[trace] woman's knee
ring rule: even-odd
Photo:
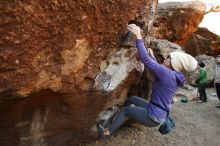
[[[134,104],[134,103],[137,98],[137,96],[131,96],[127,98],[124,104],[124,107],[129,106],[132,104]]]
[[[131,96],[127,98],[134,99],[139,98],[141,97],[135,96]]]
[[[126,114],[128,111],[129,107],[124,107],[121,109],[121,113],[122,112]]]
[[[131,96],[127,98],[129,99],[127,100],[134,101],[140,99],[140,97],[136,96]]]
[[[121,112],[127,117],[130,117],[133,112],[132,111],[132,107],[123,107]]]

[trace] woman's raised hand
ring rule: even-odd
[[[127,29],[133,33],[135,36],[136,34],[137,39],[142,39],[141,32],[141,31],[140,27],[134,24],[129,24],[127,27]]]

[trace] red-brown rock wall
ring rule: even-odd
[[[20,0],[14,1],[8,0],[0,3],[0,96],[0,127],[0,145],[75,145],[84,141],[88,141],[97,136],[95,125],[99,120],[100,112],[116,104],[123,102],[127,95],[129,87],[133,84],[136,84],[141,75],[143,67],[137,58],[136,49],[119,48],[121,38],[126,29],[127,22],[137,16],[143,8],[145,3],[149,6],[149,3],[143,0],[132,1],[126,0],[68,0],[64,1],[58,0]],[[95,88],[97,84],[101,87],[106,84],[111,86],[107,86],[106,91],[99,88]]]
[[[193,32],[197,29],[205,14],[206,7],[204,3],[197,1],[193,1],[195,2],[184,2],[186,3],[176,2],[162,3],[158,5],[157,10],[157,14],[154,21],[153,26],[154,26],[151,32],[152,35],[157,38],[162,39],[166,39],[181,46],[183,46]]]
[[[133,2],[125,0],[121,1],[96,0],[91,1],[81,0],[74,1],[70,0],[66,1],[53,0],[49,1],[42,0],[34,1],[26,1],[3,1],[0,5],[2,19],[0,23],[1,27],[0,45],[1,47],[0,54],[1,64],[0,68],[1,72],[1,78],[0,91],[7,93],[16,93],[20,95],[25,96],[33,92],[49,88],[55,91],[65,90],[70,82],[73,85],[82,81],[86,77],[94,78],[99,70],[100,61],[105,59],[109,53],[114,51],[118,46],[121,35],[125,31],[127,22],[135,16],[141,8],[144,0]]]
[[[218,35],[215,34],[211,32],[207,29],[203,28],[199,28],[193,33],[192,33],[190,37],[184,45],[184,50],[188,53],[194,56],[196,56],[204,54],[211,56],[215,56],[219,54],[220,53],[219,48]]]

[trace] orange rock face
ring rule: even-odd
[[[211,32],[207,29],[203,28],[198,28],[196,32],[193,33],[184,45],[184,50],[188,53],[194,56],[196,56],[204,54],[211,56],[215,56],[219,54],[219,48],[218,35],[215,34]]]
[[[22,0],[12,1],[8,0],[0,3],[0,13],[1,17],[0,26],[0,87],[0,136],[1,138],[0,145],[74,145],[84,142],[89,141],[97,136],[97,132],[94,125],[100,120],[102,111],[114,105],[122,103],[128,94],[131,87],[136,86],[143,70],[143,66],[138,59],[135,48],[119,47],[122,36],[126,29],[127,22],[137,16],[142,10],[146,2],[146,8],[150,8],[151,3],[157,4],[157,0],[146,1],[142,0],[131,1],[127,0],[67,0],[63,1],[59,0]],[[175,5],[178,7],[172,7],[163,6],[158,9],[158,15],[154,22],[151,36],[168,40],[182,45],[188,38],[192,32],[196,30],[203,17],[205,8],[203,4],[199,3],[191,5]],[[146,16],[153,14],[146,14]]]
[[[101,1],[84,1],[80,0],[74,1],[57,1],[50,1],[4,1],[1,5],[1,11],[2,19],[0,23],[1,27],[1,35],[0,42],[1,48],[0,52],[1,66],[1,82],[0,91],[5,93],[15,93],[22,96],[26,96],[33,92],[49,88],[54,91],[65,90],[70,83],[80,83],[85,77],[89,77],[93,78],[99,70],[100,61],[105,59],[109,52],[118,47],[121,34],[125,31],[128,20],[133,19],[143,5],[143,0],[135,2],[126,1],[109,1],[105,0]]]
[[[137,58],[135,49],[131,50],[125,48],[120,51],[119,44],[122,35],[125,31],[127,22],[135,17],[141,11],[144,6],[145,0],[139,0],[134,1],[124,0],[68,0],[64,1],[58,0],[19,0],[15,1],[2,1],[0,5],[0,30],[1,34],[0,39],[0,93],[1,111],[0,124],[1,126],[0,135],[2,139],[0,145],[75,145],[84,141],[89,141],[92,137],[96,137],[94,127],[99,117],[99,113],[110,106],[123,101],[127,94],[130,85],[136,84],[143,68]],[[97,84],[101,87],[107,82],[110,86],[102,90],[102,88],[95,88]],[[124,74],[119,80],[113,76]],[[102,77],[108,81],[98,83]],[[125,64],[125,67],[120,68],[120,63]],[[100,78],[96,78],[99,73]]]
[[[193,32],[197,29],[205,14],[206,7],[205,4],[197,1],[195,2],[188,2],[182,3],[178,2],[164,3],[158,5],[157,10],[157,14],[156,16],[151,34],[157,38],[164,39],[166,39],[181,46],[183,46]]]

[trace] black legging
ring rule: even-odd
[[[216,89],[217,95],[220,101],[220,83],[215,83],[215,87]]]
[[[206,88],[206,83],[202,83],[204,84],[199,84],[199,88],[200,100],[204,101],[205,103],[207,100],[207,95],[205,90]]]
[[[109,128],[110,133],[111,133],[118,129],[125,120],[126,116],[127,117],[131,118],[140,123],[148,127],[155,127],[159,125],[160,124],[154,121],[150,118],[147,110],[148,102],[145,100],[141,98],[136,96],[131,96],[133,97],[129,97],[125,102],[124,106],[119,113],[115,118],[112,123],[110,127]],[[131,104],[133,104],[136,106],[134,107],[130,107]]]

